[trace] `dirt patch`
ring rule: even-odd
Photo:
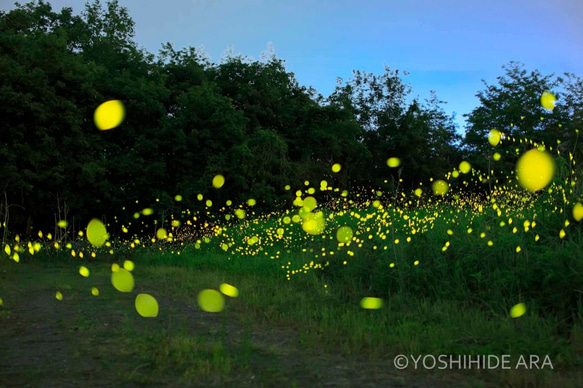
[[[157,295],[161,313],[156,319],[144,319],[137,314],[133,305],[136,292],[146,292],[147,282],[138,283],[134,292],[127,294],[118,293],[111,285],[106,270],[88,278],[79,277],[75,266],[18,264],[0,265],[0,296],[5,301],[0,311],[0,387],[66,387],[85,386],[100,387],[123,386],[228,386],[247,387],[312,386],[333,387],[361,386],[366,387],[429,387],[476,386],[468,377],[453,373],[431,375],[427,372],[397,371],[390,359],[372,360],[362,356],[346,357],[303,347],[300,340],[301,329],[258,321],[235,314],[212,314],[201,311],[195,303],[189,303],[159,289]],[[91,287],[99,287],[99,297],[91,296]],[[57,301],[54,294],[59,289],[63,294],[63,301]]]

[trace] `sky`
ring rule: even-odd
[[[171,42],[176,49],[190,46],[202,48],[213,63],[219,63],[223,54],[232,46],[232,52],[258,60],[271,44],[277,57],[284,60],[287,71],[293,72],[300,85],[311,86],[325,97],[333,92],[338,77],[348,80],[354,69],[381,75],[385,66],[410,73],[402,79],[413,87],[409,99],[418,98],[422,101],[430,96],[430,90],[435,90],[439,99],[447,102],[443,107],[448,114],[457,113],[456,121],[462,134],[465,121],[463,115],[471,112],[480,103],[475,93],[485,89],[482,79],[490,85],[497,83],[496,78],[505,74],[501,67],[511,61],[522,62],[528,71],[537,70],[544,74],[571,72],[583,77],[583,24],[579,21],[583,12],[583,0],[493,0],[483,1],[461,0],[389,0],[379,1],[311,0],[119,0],[120,5],[127,8],[136,25],[135,42],[156,55],[164,42]],[[71,6],[76,14],[82,11],[85,0],[51,0],[52,9],[56,11]],[[0,0],[0,9],[7,10],[14,8],[13,1]]]

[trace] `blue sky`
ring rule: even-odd
[[[384,66],[409,72],[404,81],[411,84],[413,91],[410,97],[429,98],[429,90],[435,90],[439,98],[447,102],[444,106],[447,113],[457,112],[457,121],[463,131],[463,116],[478,105],[476,93],[484,88],[481,78],[492,85],[503,72],[501,66],[512,60],[524,63],[528,70],[538,69],[544,74],[570,72],[583,76],[583,24],[579,21],[583,12],[583,1],[579,0],[387,0],[383,1],[303,0],[119,0],[120,5],[127,7],[136,25],[136,42],[155,54],[164,42],[171,42],[177,49],[188,46],[203,47],[213,63],[218,61],[230,45],[234,53],[258,59],[271,42],[278,57],[285,60],[287,70],[293,72],[300,84],[313,87],[326,97],[334,90],[337,76],[348,80],[354,68],[381,75]],[[84,0],[52,0],[53,10],[59,10],[64,6],[72,7],[76,13],[82,11]],[[1,9],[12,9],[12,1],[0,0]]]

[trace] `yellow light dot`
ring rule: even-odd
[[[401,162],[399,158],[394,157],[390,157],[392,158],[387,159],[387,166],[394,168],[399,166]]]
[[[303,207],[305,207],[306,208],[308,212],[310,212],[317,207],[317,202],[315,198],[310,196],[310,197],[305,198],[305,199],[303,202]]]
[[[383,304],[383,300],[380,298],[370,297],[366,297],[362,299],[361,298],[360,304],[361,308],[366,309],[377,309],[381,308]]]
[[[462,161],[459,165],[459,169],[462,173],[466,174],[471,170],[471,166],[469,162],[466,161]]]
[[[137,294],[135,301],[135,307],[139,315],[146,318],[151,317],[157,317],[159,311],[159,307],[156,299],[152,296],[148,294]]]
[[[61,301],[63,300],[63,296],[61,292],[57,291],[55,296],[57,300]]]
[[[94,113],[94,121],[97,128],[101,130],[108,130],[116,127],[120,125],[123,121],[125,117],[125,108],[122,102],[118,100],[111,100],[106,102],[105,102],[98,106]]]
[[[420,263],[419,262],[417,259],[414,263],[415,267],[416,266]]]
[[[501,158],[501,154],[497,152],[495,154],[494,152],[493,158],[495,161],[499,161]]]
[[[120,267],[117,263],[113,263],[111,267],[111,271],[114,272],[118,272],[120,268]]]
[[[111,278],[112,284],[118,291],[123,292],[131,292],[134,287],[134,279],[132,274],[128,271],[124,269],[119,268],[117,272],[112,272],[112,276]]]
[[[232,297],[237,297],[239,294],[239,292],[237,288],[229,284],[225,283],[224,283],[220,285],[220,291],[225,295]]]
[[[101,247],[105,242],[108,238],[107,232],[104,224],[100,220],[96,219],[92,219],[88,224],[86,233],[87,239],[93,246],[97,247]]]
[[[553,94],[548,91],[544,91],[541,96],[541,104],[544,108],[552,111],[554,109],[555,105],[556,98]]]
[[[156,233],[156,237],[161,240],[166,238],[168,235],[167,236],[167,231],[163,228],[159,228]]]
[[[95,296],[99,296],[99,292],[98,288],[94,287],[93,287],[91,291],[92,295]]]
[[[341,165],[338,163],[337,163],[332,166],[332,170],[334,173],[338,173],[341,169]]]
[[[79,273],[84,277],[88,277],[90,273],[90,272],[87,267],[83,266],[82,265],[79,269]]]
[[[178,202],[182,201],[183,197],[180,195],[176,195],[174,199],[176,199],[174,200]]]
[[[215,290],[210,289],[206,289],[201,291],[198,295],[198,303],[202,310],[208,312],[219,312],[223,310],[225,302],[222,294]]]
[[[516,318],[521,316],[525,314],[526,312],[526,307],[524,303],[520,303],[512,307],[510,311],[510,315],[512,318]]]
[[[307,214],[304,218],[304,222],[302,224],[302,228],[305,232],[309,234],[316,235],[320,234],[324,231],[325,225],[325,221],[323,217],[321,212],[316,214],[312,213]]]
[[[224,176],[220,175],[217,175],[213,178],[212,183],[213,187],[217,189],[221,188],[224,184],[225,183],[225,179]]]
[[[133,271],[135,267],[134,263],[130,260],[125,260],[123,264],[124,269],[131,272],[132,271]]]
[[[579,203],[577,203],[573,208],[573,216],[576,221],[581,221],[583,218],[583,204]]]
[[[489,142],[492,146],[496,146],[500,141],[500,132],[498,131],[499,130],[493,129],[489,132],[488,136],[488,140]]]
[[[516,251],[516,253],[519,253],[521,251],[521,247],[519,246],[517,246]]]
[[[149,208],[146,208],[142,210],[142,214],[146,216],[152,215],[154,213],[153,209]]]
[[[566,236],[566,232],[562,229],[561,230],[559,233],[560,238],[562,239]]]
[[[551,181],[555,172],[555,163],[550,154],[546,152],[542,152],[537,149],[531,149],[522,155],[518,161],[516,168],[518,180],[521,186],[531,192],[535,192],[547,186]]]
[[[64,229],[68,226],[68,222],[65,220],[60,220],[57,224],[59,228],[63,228]]]
[[[351,241],[353,236],[353,232],[351,228],[347,226],[344,226],[339,228],[336,234],[336,237],[339,242],[343,243],[347,243]]]
[[[443,195],[448,192],[449,186],[445,181],[441,180],[436,180],[432,185],[433,192],[437,195]]]
[[[417,188],[414,193],[416,193],[414,194],[418,197],[420,197],[422,193],[422,189],[418,188]]]

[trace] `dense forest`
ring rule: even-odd
[[[583,113],[583,80],[574,74],[544,75],[513,61],[504,66],[497,85],[487,85],[477,93],[481,104],[466,116],[465,137],[459,135],[453,118],[447,115],[436,93],[426,101],[409,98],[413,90],[402,78],[405,74],[387,67],[381,75],[356,70],[348,81],[339,79],[334,92],[326,98],[310,87],[301,86],[276,55],[257,62],[240,56],[227,56],[220,64],[210,63],[202,53],[191,47],[179,49],[164,43],[156,56],[134,43],[134,24],[127,10],[116,1],[87,3],[79,16],[67,7],[56,13],[48,2],[39,1],[21,5],[8,12],[0,11],[0,220],[5,232],[27,235],[54,226],[62,218],[85,226],[90,218],[130,217],[136,209],[151,207],[164,214],[205,207],[196,197],[201,193],[219,206],[230,200],[235,204],[257,198],[257,209],[270,210],[278,203],[293,200],[293,194],[284,187],[303,188],[305,181],[318,182],[325,178],[331,186],[349,190],[359,187],[379,187],[389,190],[397,184],[405,190],[452,170],[464,159],[477,169],[487,172],[493,147],[485,140],[492,127],[518,138],[530,138],[574,152]],[[93,120],[96,107],[108,100],[122,100],[126,110],[125,121],[114,130],[98,131]],[[547,89],[558,98],[553,111],[542,108],[539,97]],[[221,190],[214,190],[210,182],[219,173],[227,179]],[[509,156],[497,166],[503,171],[511,171],[516,160]],[[496,149],[515,157],[513,144],[507,142]],[[388,168],[386,161],[390,156],[401,159],[400,168]],[[343,169],[335,175],[330,169],[337,162]],[[583,160],[580,146],[574,159]],[[181,204],[176,204],[175,195],[182,195]],[[125,206],[135,210],[122,212]]]

